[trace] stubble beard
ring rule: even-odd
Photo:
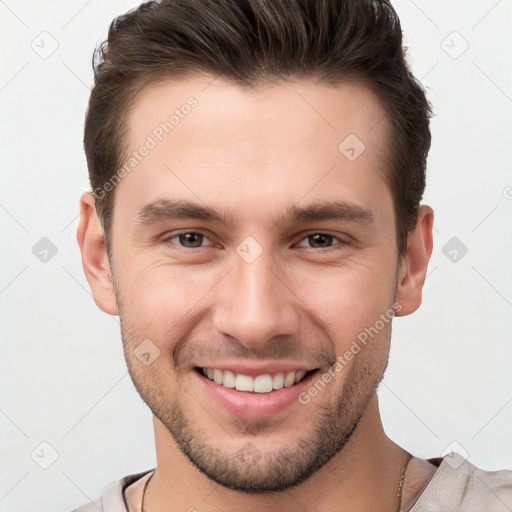
[[[266,453],[257,446],[258,436],[271,436],[273,431],[268,432],[266,421],[259,420],[241,420],[235,424],[241,434],[252,437],[238,450],[230,452],[216,448],[214,439],[192,418],[187,417],[187,409],[181,400],[187,400],[187,394],[183,393],[169,404],[169,396],[163,392],[167,379],[177,378],[164,372],[161,382],[156,372],[145,372],[132,353],[140,339],[124,320],[125,316],[122,312],[123,303],[118,288],[113,280],[118,305],[125,359],[131,379],[142,399],[171,435],[179,449],[198,470],[215,482],[229,489],[249,494],[268,494],[283,491],[298,485],[310,477],[344,448],[354,433],[371,399],[375,395],[387,369],[391,335],[391,323],[363,351],[363,358],[358,354],[337,397],[329,403],[316,405],[317,411],[307,432],[298,437],[293,446],[288,445]],[[385,351],[378,346],[385,343]]]
[[[136,338],[120,322],[126,359],[131,378],[142,399],[171,435],[179,449],[198,470],[215,482],[227,488],[249,494],[265,494],[283,491],[299,484],[307,479],[340,452],[350,439],[384,375],[387,365],[387,353],[383,364],[371,366],[354,364],[351,368],[341,391],[329,403],[319,404],[324,389],[304,407],[315,406],[315,415],[294,444],[279,447],[270,452],[258,448],[258,441],[268,441],[276,427],[269,428],[268,423],[263,419],[235,421],[230,427],[235,427],[239,434],[248,438],[242,447],[231,451],[218,448],[216,441],[207,431],[207,425],[200,426],[201,418],[207,417],[206,411],[198,418],[191,417],[185,403],[194,401],[179,384],[176,389],[181,394],[170,403],[165,383],[177,378],[164,370],[162,379],[154,372],[143,372],[138,360],[132,356]],[[386,340],[373,340],[380,344]],[[227,442],[230,436],[226,432]],[[364,349],[371,351],[371,346]],[[239,447],[239,439],[235,439]]]

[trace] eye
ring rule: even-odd
[[[181,233],[175,234],[163,240],[162,239],[162,243],[169,246],[174,244],[182,247],[186,249],[192,249],[202,247],[209,244],[203,244],[204,240],[209,241],[209,238],[204,235],[200,233],[194,232],[183,232]]]
[[[184,249],[199,249],[197,248],[212,246],[211,241],[207,236],[201,233],[188,231],[186,232],[176,233],[162,240],[162,243],[167,246],[171,246],[176,245]],[[347,245],[349,242],[333,235],[326,233],[317,232],[308,235],[302,239],[298,246],[307,247],[314,249],[328,249],[337,245]]]
[[[342,245],[349,243],[333,235],[325,233],[314,233],[309,235],[302,239],[301,243],[297,244],[300,246],[305,246],[302,242],[306,241],[311,244],[310,247],[315,248],[328,248],[333,246],[333,241],[336,240]]]

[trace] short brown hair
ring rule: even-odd
[[[286,78],[310,78],[326,84],[357,82],[369,87],[378,97],[385,111],[391,134],[385,158],[388,163],[385,176],[393,197],[398,251],[400,257],[405,252],[409,232],[415,226],[419,204],[424,193],[426,161],[431,141],[429,122],[432,111],[423,89],[408,67],[398,16],[388,0],[165,0],[147,2],[112,21],[107,38],[94,52],[93,61],[95,84],[92,90],[85,122],[84,144],[92,190],[100,190],[123,164],[127,132],[124,119],[131,101],[145,86],[160,80],[185,78],[193,74],[204,72],[249,88]],[[103,226],[107,250],[110,254],[114,190],[96,196],[96,208]]]

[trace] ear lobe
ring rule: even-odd
[[[433,238],[432,234],[434,214],[433,210],[429,206],[421,205],[418,212],[418,216],[415,228],[409,233],[406,253],[403,256],[398,274],[398,279],[396,296],[395,301],[401,305],[401,309],[395,316],[405,316],[412,313],[418,309],[422,300],[422,291],[426,275],[428,264],[432,253],[433,245]]]
[[[96,212],[95,199],[91,192],[84,192],[80,199],[80,219],[77,231],[77,240],[80,248],[82,260],[82,266],[96,304],[103,311],[111,315],[118,315],[118,307],[111,278],[111,270],[107,255],[103,231]]]

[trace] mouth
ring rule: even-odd
[[[253,376],[229,370],[223,370],[216,368],[207,368],[195,367],[197,372],[216,384],[225,388],[243,392],[258,394],[268,394],[284,388],[290,388],[299,384],[308,377],[320,369],[305,370],[301,369],[283,372],[265,373]]]

